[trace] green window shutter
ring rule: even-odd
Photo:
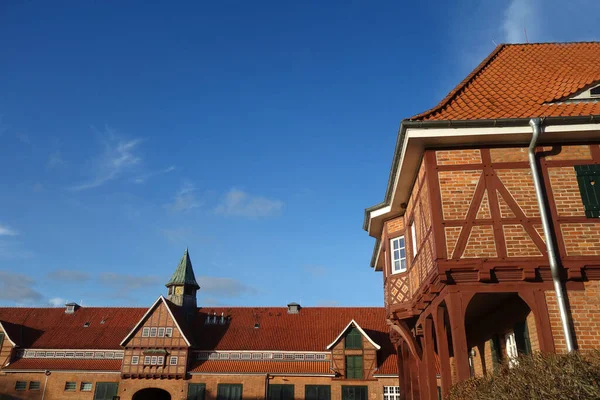
[[[242,384],[218,384],[217,393],[217,400],[242,400]]]
[[[346,379],[363,379],[363,361],[362,356],[346,356]]]
[[[270,384],[269,387],[269,400],[294,400],[294,385],[282,384]]]
[[[204,400],[205,396],[205,384],[203,383],[195,384],[197,383],[190,383],[188,386],[188,393],[187,400]]]
[[[531,354],[531,346],[530,342],[528,329],[526,321],[517,323],[514,327],[515,337],[515,341],[517,346],[518,352],[521,354],[527,355]]]
[[[493,370],[496,371],[498,367],[502,360],[501,354],[500,343],[498,335],[494,335],[490,341],[489,341],[491,352],[493,366]]]
[[[351,327],[345,339],[345,348],[348,349],[361,349],[362,347],[362,335],[359,330],[355,327]]]
[[[574,167],[576,174],[581,197],[584,207],[586,216],[590,218],[596,218],[600,217],[600,165],[594,164],[589,165],[578,165]]]
[[[342,386],[342,400],[368,400],[368,393],[367,386]]]
[[[118,392],[118,383],[112,382],[98,382],[96,385],[96,389],[94,397],[94,400],[112,400],[113,396],[117,396]]]
[[[305,385],[305,400],[331,400],[331,387],[328,385]]]

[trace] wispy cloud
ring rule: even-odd
[[[52,169],[56,168],[65,164],[65,163],[64,159],[63,159],[60,151],[56,151],[49,155],[46,165],[47,169]]]
[[[34,279],[24,274],[0,270],[0,300],[6,300],[21,303],[33,303],[38,302],[44,297],[33,288],[34,283]]]
[[[137,184],[142,184],[149,180],[151,178],[158,175],[165,174],[172,172],[176,170],[176,166],[170,166],[161,170],[148,173],[140,175],[134,178],[133,182]]]
[[[82,282],[86,281],[90,279],[90,275],[84,271],[63,269],[57,269],[52,271],[47,274],[47,278],[53,280],[64,282]]]
[[[265,217],[281,214],[284,204],[281,200],[271,199],[261,196],[253,195],[239,189],[232,188],[225,196],[220,204],[215,209],[215,213],[228,216],[239,216],[253,218]]]
[[[98,282],[106,286],[111,287],[116,290],[120,291],[126,288],[129,289],[139,289],[159,284],[165,279],[155,276],[148,275],[142,276],[137,276],[112,272],[103,272],[98,277]]]
[[[196,189],[194,185],[186,181],[182,186],[174,198],[172,203],[167,204],[166,207],[169,211],[174,212],[185,212],[190,210],[201,206],[203,204],[196,198]]]
[[[539,30],[538,17],[538,0],[512,0],[509,5],[504,14],[503,29],[505,41],[511,43],[521,43],[526,42],[525,29],[529,38],[535,40],[541,36]]]
[[[17,236],[18,234],[18,232],[9,227],[5,225],[0,224],[0,236]]]
[[[140,164],[142,159],[138,152],[142,139],[138,139],[124,140],[116,136],[112,130],[107,129],[109,137],[105,142],[104,151],[98,156],[93,159],[91,165],[90,178],[83,182],[72,187],[72,191],[78,191],[90,189],[98,187],[120,176],[126,171]]]
[[[61,307],[65,305],[66,301],[65,299],[58,297],[53,297],[48,300],[49,305],[50,305],[53,307]]]
[[[235,297],[243,295],[254,295],[258,293],[257,289],[246,284],[236,279],[223,277],[203,276],[198,276],[197,281],[201,288],[201,293],[211,295],[217,295],[220,297]]]

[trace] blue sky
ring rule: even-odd
[[[501,42],[525,42],[524,27],[530,42],[600,40],[597,18],[600,8],[598,0],[536,0],[485,2],[463,0],[455,2],[261,2],[126,2],[42,2],[4,1],[0,3],[0,235],[0,305],[61,305],[66,300],[91,305],[149,305],[160,294],[187,246],[200,284],[199,305],[284,305],[294,300],[304,305],[383,305],[382,276],[368,267],[374,241],[361,228],[364,208],[382,201],[400,120],[434,105]]]

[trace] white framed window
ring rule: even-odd
[[[158,337],[164,337],[165,335],[165,328],[158,328]]]
[[[416,228],[415,221],[413,220],[410,225],[411,242],[412,258],[414,259],[417,253],[417,241]]]
[[[88,392],[92,391],[92,386],[94,385],[90,382],[81,382],[80,389],[80,391]]]
[[[400,398],[400,387],[398,386],[384,386],[384,400],[399,400]]]
[[[287,360],[293,360],[295,359],[295,355],[293,354],[286,353],[288,354],[284,354],[284,359]]]
[[[151,361],[151,357],[149,356],[145,356],[144,359],[144,365],[150,365]]]
[[[114,355],[116,355],[112,352],[106,352],[105,354],[105,358],[110,359],[114,358]]]
[[[157,335],[157,328],[155,327],[151,328],[150,329],[150,337],[156,337]]]
[[[165,333],[167,337],[172,337],[173,332],[173,328],[171,327],[167,328],[166,327]]]
[[[305,357],[304,354],[295,354],[295,359],[298,360],[304,360]]]
[[[247,360],[251,359],[251,353],[241,353],[241,359],[243,360]]]
[[[85,354],[85,358],[92,358],[94,355],[94,353],[92,352],[86,352]]]
[[[143,327],[142,333],[142,337],[149,337],[150,333],[150,328],[145,327],[144,329]]]
[[[161,366],[164,365],[164,356],[158,356],[157,363],[157,365]]]
[[[169,361],[169,365],[177,365],[178,363],[178,357],[176,356],[171,356]]]
[[[84,358],[84,352],[76,352],[75,355],[76,358]]]
[[[256,360],[257,359],[262,359],[262,353],[252,353],[251,358]]]
[[[236,360],[241,358],[240,353],[231,353],[230,355],[230,359],[236,359]]]
[[[151,365],[156,365],[157,363],[157,356],[152,356],[151,359]]]
[[[405,236],[400,236],[395,238],[391,239],[390,243],[391,253],[391,270],[392,274],[403,272],[407,271],[406,249]]]
[[[99,359],[103,359],[104,357],[104,352],[96,352],[94,358]]]
[[[326,355],[324,354],[317,354],[316,357],[317,360],[324,360],[326,359]]]
[[[516,338],[513,330],[505,335],[506,349],[507,357],[509,361],[509,366],[514,366],[518,363],[517,358],[518,360],[518,348],[516,342]]]
[[[273,359],[275,359],[279,360],[283,359],[283,354],[281,353],[275,353],[273,357]]]
[[[229,353],[219,353],[219,359],[229,359]]]
[[[65,355],[66,358],[73,358],[75,357],[75,353],[73,352],[66,352]]]
[[[131,360],[131,364],[134,365],[138,365],[139,361],[139,356],[132,356]]]
[[[76,382],[73,382],[69,381],[65,383],[65,386],[64,391],[76,391],[77,386],[76,383]]]

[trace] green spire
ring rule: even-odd
[[[192,265],[187,247],[185,252],[176,270],[170,280],[166,285],[166,287],[177,285],[192,285],[195,289],[199,289],[200,287],[196,281]]]

